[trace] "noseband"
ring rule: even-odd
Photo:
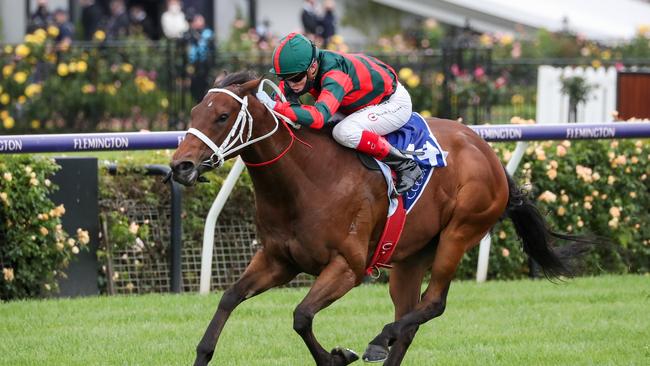
[[[241,105],[237,118],[230,131],[220,146],[217,146],[212,140],[199,130],[194,128],[189,128],[187,133],[195,136],[208,146],[213,152],[210,158],[201,163],[211,168],[217,168],[223,165],[226,156],[271,136],[278,130],[279,122],[278,117],[295,128],[299,128],[299,125],[291,121],[285,116],[274,111],[266,105],[264,105],[271,113],[275,122],[275,127],[269,132],[259,137],[252,139],[253,122],[253,118],[248,109],[248,95],[241,98],[230,90],[222,88],[210,88],[207,93],[225,93],[238,101]],[[280,97],[282,101],[287,101],[277,86],[270,80],[265,79],[260,82],[258,90],[262,92],[264,83],[268,83],[276,92]],[[238,141],[242,144],[235,146]],[[294,133],[290,130],[292,137]]]

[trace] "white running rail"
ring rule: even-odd
[[[226,202],[245,166],[241,156],[237,158],[216,198],[211,207],[205,222],[202,251],[200,282],[199,294],[209,294],[211,281],[213,252],[216,222]]]

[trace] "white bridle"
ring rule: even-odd
[[[240,103],[241,107],[236,119],[230,131],[220,146],[218,146],[200,130],[193,128],[189,128],[187,133],[195,136],[207,145],[214,152],[208,160],[201,163],[212,168],[219,168],[224,162],[226,156],[271,136],[278,130],[279,125],[278,116],[294,128],[299,128],[299,125],[291,121],[285,116],[274,111],[264,104],[264,105],[271,113],[275,122],[275,127],[268,133],[251,140],[253,127],[253,118],[248,109],[248,95],[241,98],[230,90],[221,88],[213,88],[208,90],[208,93],[224,93],[232,97]],[[262,91],[265,83],[268,83],[280,97],[283,102],[287,101],[285,97],[277,86],[271,81],[267,79],[263,79],[259,84],[258,91]],[[242,144],[235,146],[238,141]]]

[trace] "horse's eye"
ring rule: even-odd
[[[221,123],[226,122],[226,121],[228,118],[229,117],[228,114],[224,114],[226,113],[222,114],[218,117],[217,122]]]

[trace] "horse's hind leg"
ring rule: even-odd
[[[420,325],[434,318],[443,314],[446,304],[446,298],[453,275],[464,253],[468,243],[476,243],[489,227],[481,228],[472,227],[471,234],[461,232],[455,224],[446,228],[441,235],[434,262],[432,267],[431,280],[420,301],[414,310],[410,312],[396,322],[386,325],[378,337],[373,342],[386,346],[399,343],[408,344],[412,339],[414,333]],[[406,353],[407,347],[392,347],[384,364],[391,366],[400,365]]]
[[[451,223],[443,231],[440,236],[440,242],[436,251],[436,255],[431,270],[431,279],[427,288],[422,295],[420,302],[413,311],[394,323],[386,326],[381,334],[385,334],[385,341],[389,342],[409,336],[412,331],[421,325],[434,318],[440,316],[444,312],[447,301],[447,293],[453,277],[466,249],[471,247],[480,240],[490,227],[492,223],[487,224],[473,221],[459,220],[455,223]],[[401,364],[407,349],[391,349],[387,359],[384,365],[392,366]]]
[[[313,319],[316,313],[329,305],[344,295],[358,283],[358,277],[350,267],[346,259],[341,256],[337,256],[328,264],[315,281],[307,295],[294,311],[294,329],[303,339],[318,366],[333,366],[346,365],[357,360],[358,356],[354,353],[346,349],[334,349],[331,354],[325,350],[317,340],[313,333],[312,328]]]
[[[422,256],[418,256],[411,261],[396,263],[390,271],[390,280],[389,284],[391,298],[395,308],[395,320],[397,321],[410,312],[416,307],[420,300],[420,295],[422,280],[427,268],[422,262]],[[400,349],[407,350],[418,328],[414,328],[409,334],[409,336],[398,339],[393,343],[387,345],[380,336],[370,342],[363,356],[363,360],[367,362],[379,362],[383,361],[387,358],[389,351],[389,345],[393,350]]]
[[[207,365],[212,358],[220,334],[229,316],[236,306],[245,300],[260,293],[271,288],[287,283],[296,276],[296,272],[284,265],[268,257],[263,250],[259,250],[252,259],[246,270],[239,280],[228,289],[224,293],[219,303],[218,308],[211,321],[205,333],[197,347],[197,354],[194,366],[200,366]]]

